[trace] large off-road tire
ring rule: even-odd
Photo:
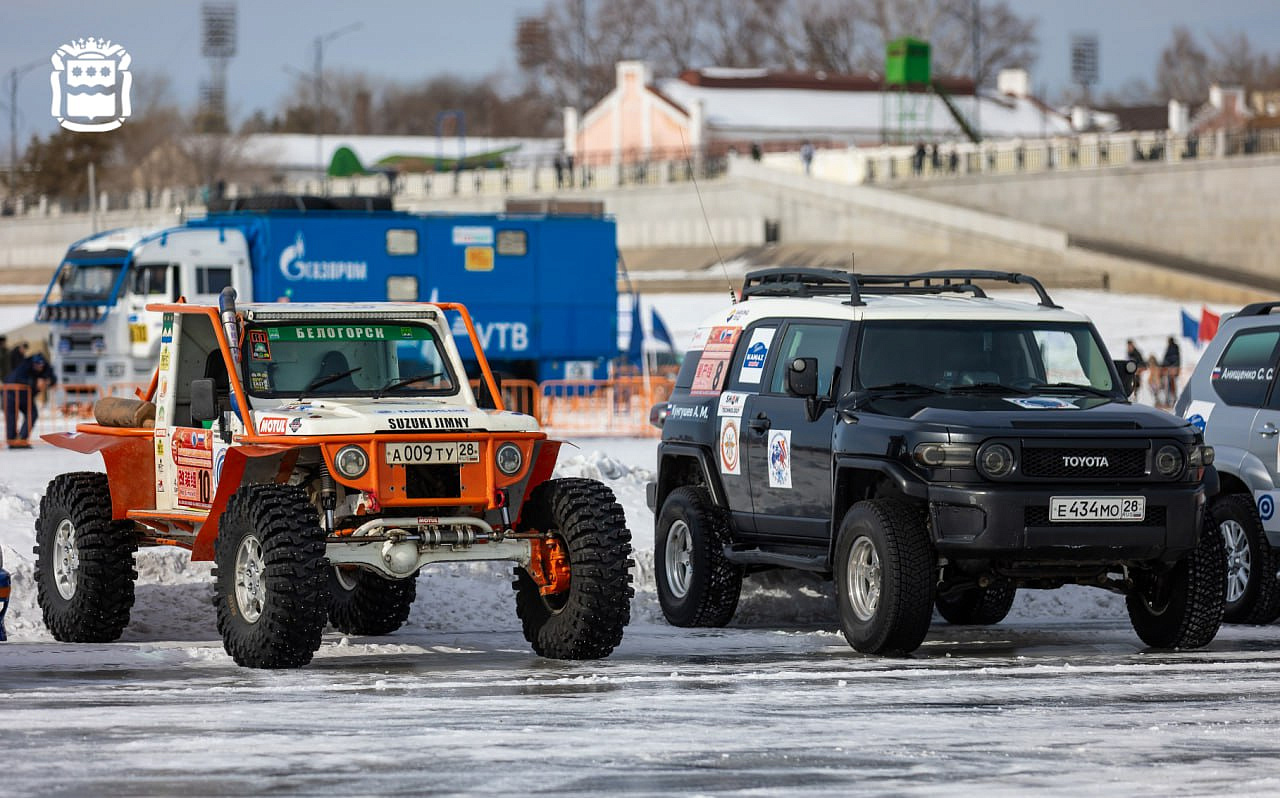
[[[601,483],[586,479],[559,479],[546,481],[533,490],[523,509],[520,530],[552,533],[567,550],[570,574],[568,589],[545,597],[532,577],[519,565],[515,570],[516,606],[525,637],[539,656],[560,659],[593,659],[607,656],[621,641],[624,629],[630,619],[631,579],[631,539],[623,511],[610,490]]]
[[[1244,494],[1228,494],[1211,501],[1208,511],[1212,522],[1222,535],[1225,549],[1227,577],[1224,623],[1269,624],[1280,615],[1280,581],[1275,577],[1280,561],[1267,539],[1252,497]]]
[[[112,521],[112,507],[106,474],[79,472],[57,476],[47,487],[36,522],[35,571],[38,600],[45,623],[55,639],[64,642],[110,642],[118,639],[129,621],[134,595],[136,539],[131,521]]]
[[[655,526],[655,566],[658,598],[664,616],[670,624],[680,627],[722,627],[732,619],[741,593],[743,568],[730,562],[724,555],[724,547],[729,541],[729,525],[726,512],[714,505],[704,488],[682,487],[671,492],[664,501]]]
[[[900,499],[875,499],[856,503],[846,514],[839,529],[834,567],[838,608],[843,632],[853,649],[870,654],[909,654],[921,645],[930,625],[937,569],[936,560],[928,534],[925,512],[921,507]]]
[[[1206,518],[1199,545],[1169,570],[1156,574],[1135,575],[1136,587],[1125,599],[1133,628],[1141,640],[1151,647],[1188,649],[1203,647],[1213,640],[1222,622],[1225,603],[1226,581],[1226,564],[1223,539],[1216,525]]]
[[[407,619],[416,596],[416,576],[402,579],[386,579],[375,573],[361,569],[336,566],[330,568],[328,617],[331,625],[343,633],[359,635],[384,635],[393,633],[401,627]]]
[[[935,605],[939,613],[949,623],[959,625],[992,625],[1001,622],[1008,614],[1016,597],[1016,588],[1013,583],[1002,579],[986,587],[976,587],[952,596],[937,595]]]
[[[241,666],[261,668],[292,668],[306,665],[320,645],[328,604],[329,563],[325,558],[325,535],[319,525],[318,515],[300,486],[267,484],[243,486],[230,498],[215,541],[215,601],[218,628],[228,654]]]

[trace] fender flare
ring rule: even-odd
[[[718,471],[713,464],[713,458],[705,448],[693,444],[675,443],[663,443],[659,448],[658,475],[654,494],[655,504],[654,511],[656,516],[661,510],[661,505],[667,493],[661,490],[662,483],[663,463],[669,458],[693,458],[698,462],[713,503],[719,507],[727,508],[728,504],[726,494]]]

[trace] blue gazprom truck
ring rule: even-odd
[[[246,202],[169,228],[129,228],[101,233],[71,245],[37,310],[37,320],[51,324],[50,343],[59,380],[66,385],[93,385],[102,388],[148,380],[159,353],[160,318],[144,309],[147,303],[177,300],[215,304],[222,288],[230,284],[243,301],[326,301],[433,300],[460,302],[468,307],[491,365],[510,376],[537,380],[606,378],[610,361],[618,355],[616,223],[597,203],[512,202],[502,214],[412,213],[359,206],[343,208],[323,199],[275,197]],[[472,351],[464,328],[453,330],[464,357]]]

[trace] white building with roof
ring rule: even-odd
[[[580,115],[576,109],[565,110],[565,148],[581,163],[618,163],[723,152],[732,147],[743,150],[753,145],[798,147],[806,139],[818,146],[876,145],[892,141],[957,141],[967,138],[963,123],[978,127],[984,139],[1037,138],[1072,133],[1070,118],[1030,95],[1026,71],[1012,69],[1001,74],[997,94],[976,93],[972,80],[948,78],[935,79],[932,87],[903,92],[886,88],[879,77],[814,73],[781,73],[758,69],[709,68],[654,82],[648,63],[626,60],[617,64],[615,88],[593,107]]]

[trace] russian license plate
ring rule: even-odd
[[[1142,521],[1145,517],[1145,497],[1051,497],[1050,502],[1050,522],[1125,522]]]
[[[455,464],[480,462],[480,447],[478,442],[472,441],[458,442],[428,443],[401,443],[387,444],[385,448],[385,458],[387,463],[393,465],[422,464]]]

